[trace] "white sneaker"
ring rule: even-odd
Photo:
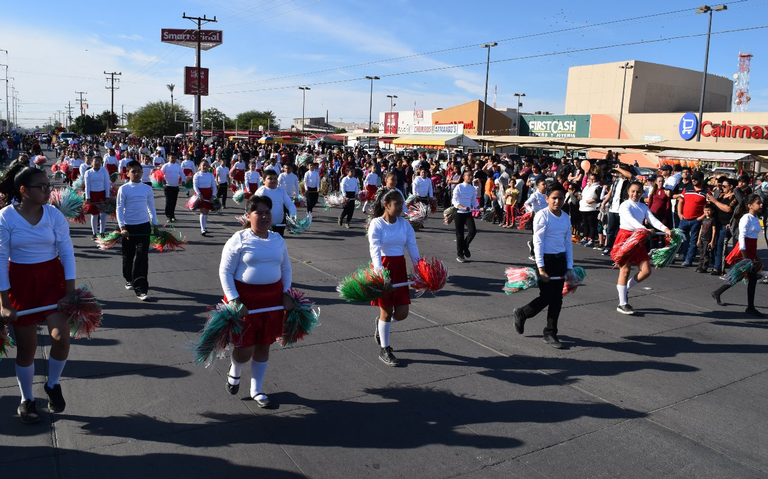
[[[142,301],[148,301],[150,297],[149,296],[147,293],[142,293],[138,295],[137,294],[137,298]]]
[[[125,285],[125,289],[128,290],[133,290],[134,288],[131,282],[126,282]]]

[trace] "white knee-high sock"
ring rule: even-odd
[[[200,218],[201,231],[206,231],[207,223],[207,215],[202,215],[201,213]]]
[[[34,364],[26,367],[22,367],[17,364],[15,366],[17,382],[21,393],[21,402],[27,400],[34,401],[33,391],[34,369]]]
[[[59,384],[61,375],[66,364],[67,360],[57,360],[49,357],[49,366],[48,379],[47,384],[49,388],[53,388],[57,384]]]
[[[628,289],[626,285],[618,285],[617,283],[617,288],[619,299],[619,305],[623,305],[627,304],[627,293]]]
[[[386,322],[379,320],[378,327],[381,347],[384,348],[390,346],[390,338],[391,322]]]
[[[228,380],[229,384],[236,385],[240,383],[241,372],[243,368],[247,362],[242,363],[238,362],[232,356],[231,361],[231,367],[229,371],[229,375]],[[232,379],[237,378],[239,379]]]
[[[636,279],[636,276],[634,276],[630,278],[627,285],[627,290],[631,289],[631,288],[639,283]]]
[[[263,392],[263,383],[267,368],[268,364],[268,361],[262,362],[252,361],[251,360],[251,365],[252,375],[250,392],[252,397],[256,396],[257,393],[261,393],[262,395],[267,396]]]
[[[105,233],[107,218],[107,214],[103,212],[102,211],[99,215],[100,220],[99,231],[101,234]]]
[[[95,235],[98,233],[98,216],[100,215],[91,215],[91,222],[92,234]]]

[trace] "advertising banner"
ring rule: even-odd
[[[209,88],[209,68],[199,68],[201,78],[199,82],[197,77],[198,71],[198,67],[185,67],[185,73],[184,94],[189,95],[197,95],[199,87],[201,96],[207,96]]]
[[[198,40],[198,33],[196,29],[161,29],[161,42],[192,48],[196,48]],[[223,43],[223,34],[221,30],[201,30],[200,43],[201,41],[201,49],[206,50],[213,48]]]
[[[384,114],[384,134],[398,134],[398,130],[399,112],[388,112]]]
[[[590,135],[590,115],[522,115],[521,120],[521,136],[527,136],[561,138],[588,138]]]

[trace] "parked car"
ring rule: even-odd
[[[74,139],[78,138],[78,134],[71,132],[64,132],[59,135],[59,139],[62,141],[66,142],[68,144],[70,143],[72,139]]]

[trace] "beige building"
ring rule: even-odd
[[[633,60],[628,62],[618,62],[570,67],[569,71],[566,96],[565,114],[616,114],[620,112],[625,70],[620,67],[628,63],[633,68],[626,70],[626,88],[623,113],[671,113],[691,111],[697,112],[699,108],[702,78],[702,72],[664,65]],[[730,112],[733,87],[732,79],[709,74],[707,78],[707,91],[704,108],[704,112]]]

